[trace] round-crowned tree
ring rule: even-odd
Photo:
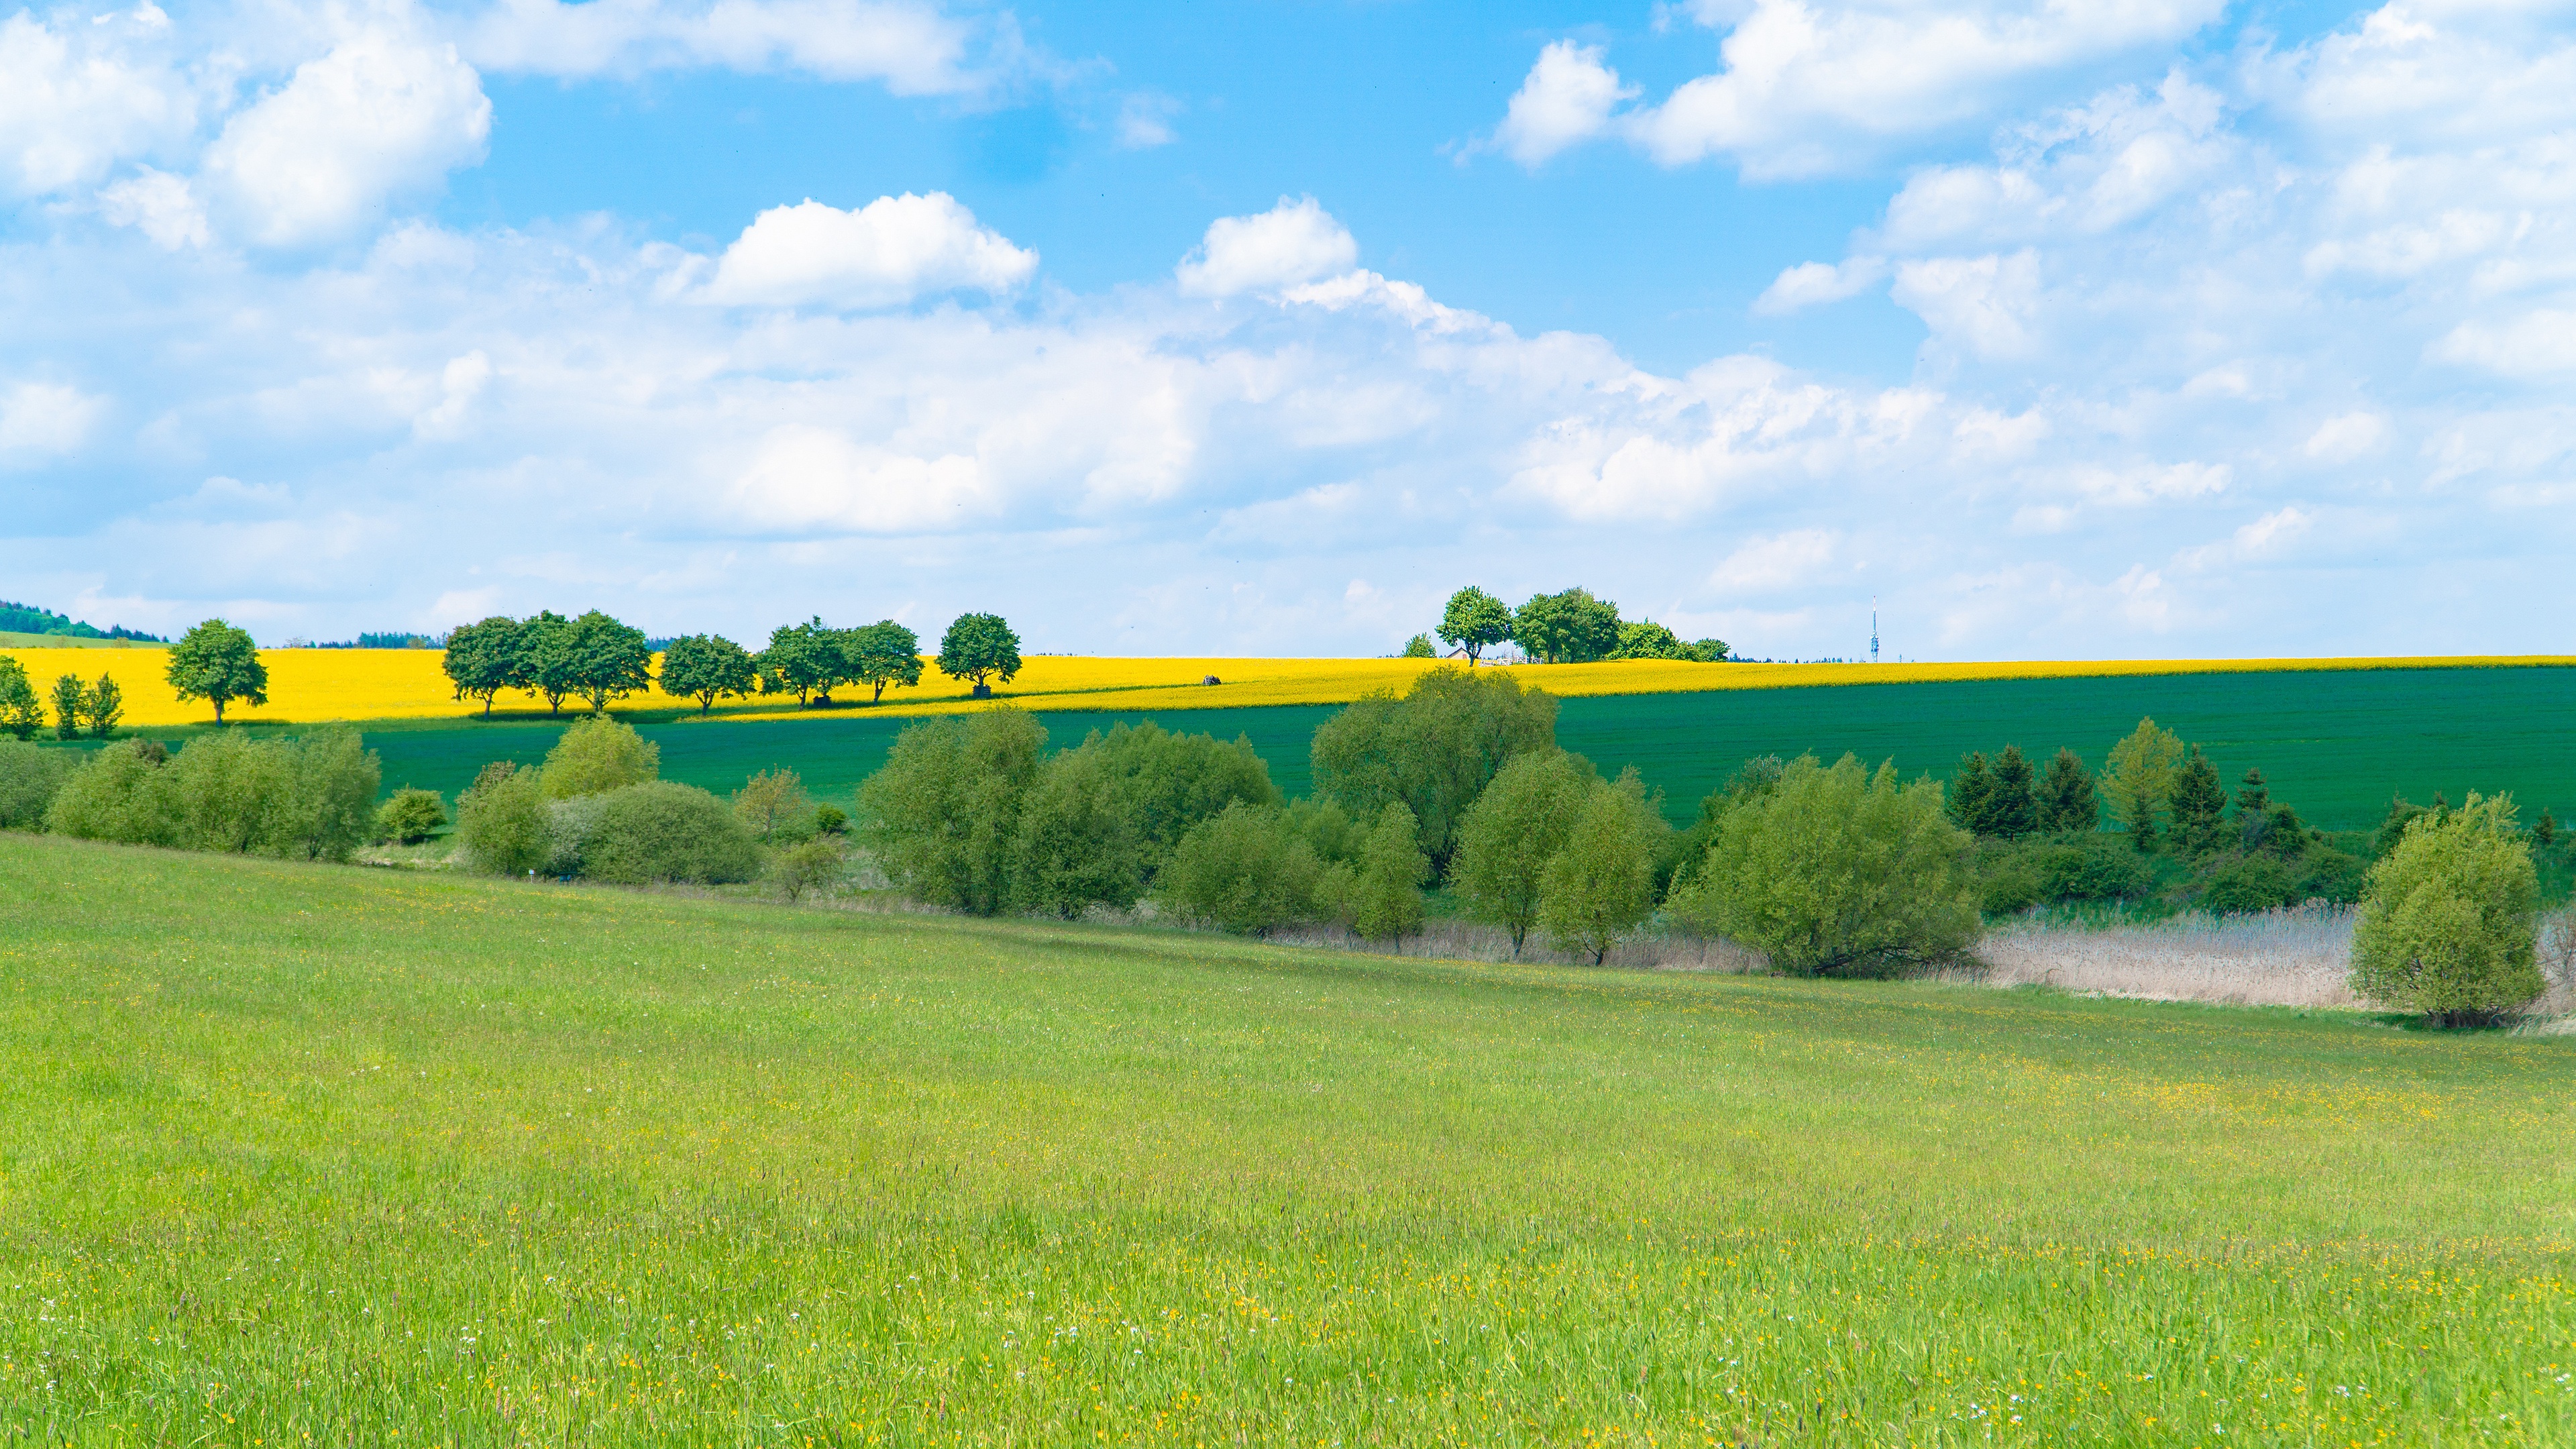
[[[936,664],[943,674],[971,684],[976,697],[989,696],[992,682],[1008,683],[1022,668],[1018,636],[999,614],[968,613],[953,621],[944,634]]]
[[[2395,849],[2370,870],[2353,937],[2351,982],[2356,993],[2444,1026],[2482,1025],[2533,1000],[2546,986],[2535,959],[2537,878],[2528,843],[2516,826],[2510,797],[2483,798],[2473,792],[2459,811],[2421,814],[2408,823]]]
[[[256,707],[266,705],[267,672],[251,635],[219,618],[209,619],[192,628],[170,649],[165,676],[180,700],[204,699],[213,706],[216,724],[222,724],[225,707],[236,699]]]

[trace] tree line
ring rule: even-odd
[[[767,647],[755,653],[720,635],[702,634],[673,638],[662,649],[657,683],[665,694],[696,700],[704,714],[720,699],[756,694],[794,696],[801,707],[828,707],[836,689],[867,688],[874,704],[888,687],[917,686],[924,672],[919,640],[912,630],[890,619],[855,628],[832,628],[817,618],[772,630]],[[524,620],[499,615],[453,630],[448,637],[443,666],[460,700],[481,700],[488,718],[498,692],[512,689],[537,696],[554,715],[567,697],[584,700],[598,713],[611,702],[655,687],[654,652],[643,633],[595,609],[573,619],[545,611]],[[998,614],[968,613],[950,623],[933,664],[946,676],[969,684],[976,697],[989,697],[992,683],[1012,680],[1022,667],[1018,636]]]
[[[1584,662],[1618,659],[1656,659],[1719,662],[1730,658],[1727,643],[1711,637],[1685,643],[1671,629],[1647,620],[1622,620],[1617,606],[1580,587],[1533,596],[1516,610],[1480,587],[1467,586],[1452,595],[1434,632],[1414,636],[1403,651],[1407,657],[1434,657],[1433,634],[1472,662],[1479,662],[1487,649],[1511,641],[1529,658],[1547,663]]]

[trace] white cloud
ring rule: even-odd
[[[2187,462],[2163,466],[2148,464],[2119,467],[2087,466],[2075,469],[2067,480],[2080,492],[2099,504],[2133,508],[2161,502],[2188,501],[2225,491],[2234,475],[2230,465]]]
[[[1116,127],[1118,145],[1125,149],[1144,150],[1171,144],[1179,138],[1171,122],[1181,109],[1180,102],[1168,96],[1149,92],[1128,95],[1122,100]]]
[[[475,71],[460,60],[454,46],[381,29],[363,30],[340,41],[327,54],[298,66],[288,83],[232,116],[206,155],[205,171],[236,227],[259,243],[289,246],[338,238],[376,217],[390,198],[433,191],[451,169],[481,159],[492,113]]]
[[[944,192],[883,198],[847,212],[813,200],[763,211],[720,258],[704,298],[722,304],[772,306],[822,305],[845,308],[898,306],[922,295],[965,289],[1001,294],[1018,289],[1035,273],[1039,257],[978,223],[971,211]]]
[[[2428,350],[2436,360],[2467,365],[2510,377],[2554,376],[2576,371],[2576,309],[2544,308],[2498,322],[2461,322]]]
[[[1834,562],[1843,536],[1829,529],[1809,528],[1748,541],[1729,554],[1710,575],[1709,585],[1723,594],[1734,595],[1778,592],[1811,583]]]
[[[1859,256],[1838,264],[1807,262],[1784,269],[1754,302],[1752,310],[1761,315],[1785,315],[1811,306],[1846,300],[1886,277],[1888,268],[1883,258]]]
[[[2377,414],[2367,411],[2355,411],[2327,419],[2309,436],[2302,448],[2307,457],[2329,463],[2348,463],[2375,452],[2383,445],[2388,433],[2387,420]]]
[[[1609,126],[1611,114],[1618,104],[1640,93],[1635,86],[1623,86],[1616,72],[1603,63],[1603,49],[1563,39],[1545,46],[1524,82],[1508,103],[1506,114],[1495,135],[1494,144],[1524,166],[1534,168],[1569,147],[1602,134]]]
[[[2218,570],[2232,564],[2260,563],[2278,558],[2312,529],[2315,519],[2311,512],[2294,505],[2280,508],[2236,529],[2227,540],[2179,551],[2175,559],[2182,568],[2197,571]]]
[[[732,485],[729,512],[757,528],[793,532],[913,532],[955,529],[989,522],[1001,502],[973,456],[919,457],[861,444],[829,428],[791,424],[771,431]]]
[[[0,196],[42,196],[97,182],[118,162],[183,141],[198,123],[198,88],[163,55],[170,18],[147,0],[130,11],[101,15],[64,11],[43,19],[23,10],[0,21]]]
[[[1920,315],[1938,339],[1959,343],[1982,358],[2018,357],[2033,351],[2039,315],[2039,264],[2036,251],[2025,249],[2008,256],[1942,257],[1899,264],[1891,294],[1899,304]]]
[[[102,189],[99,195],[101,215],[113,225],[136,227],[165,250],[207,246],[212,240],[207,218],[185,178],[143,166],[136,175]]]
[[[971,27],[929,5],[848,0],[714,0],[710,3],[668,3],[664,0],[502,0],[467,29],[466,50],[475,63],[498,72],[575,77],[716,66],[746,72],[792,71],[835,81],[879,81],[897,95],[946,95],[978,90],[991,80],[968,63]]]
[[[27,382],[0,391],[0,463],[25,465],[76,452],[84,445],[108,408],[105,400],[66,385]]]
[[[1223,298],[1248,291],[1283,288],[1349,269],[1357,260],[1357,245],[1349,232],[1311,197],[1283,198],[1268,213],[1220,218],[1208,227],[1201,246],[1180,264],[1176,276],[1181,291],[1187,295]]]
[[[1749,6],[1694,6],[1699,23],[1724,31],[1722,71],[1684,83],[1658,105],[1632,113],[1624,127],[1635,142],[1666,166],[1722,155],[1756,177],[1806,174],[1846,167],[1912,137],[1974,121],[2016,98],[2017,84],[2189,36],[2221,15],[2222,0],[2117,0],[2087,5],[2011,0],[1929,5],[1910,0],[1753,0]]]

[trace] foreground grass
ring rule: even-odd
[[[145,852],[0,835],[0,1436],[38,1443],[409,1444],[1317,1443],[2265,1444],[2576,1443],[2575,1041],[2398,1032],[2359,1018],[2163,1007],[1967,989],[1642,976],[1353,958],[1191,938],[837,913]]]

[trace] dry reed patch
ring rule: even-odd
[[[2161,921],[2094,928],[2033,918],[1992,931],[1979,949],[1988,985],[2046,985],[2086,994],[2243,1005],[2356,1007],[2364,1004],[2348,987],[2353,909],[2314,903],[2252,915],[2214,917],[2195,912]]]

